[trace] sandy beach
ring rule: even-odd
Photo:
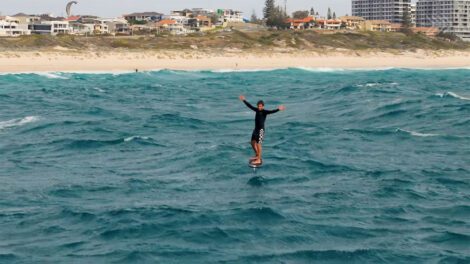
[[[218,52],[186,51],[134,52],[71,52],[58,50],[50,52],[3,52],[0,56],[0,72],[27,72],[72,71],[101,72],[106,71],[138,71],[163,69],[186,70],[239,70],[284,68],[293,67],[318,68],[384,68],[391,67],[414,68],[451,68],[470,67],[470,52],[456,51],[422,51],[398,53],[341,51],[329,52],[322,54],[315,52],[294,52],[290,53],[274,52],[250,52],[236,51]]]

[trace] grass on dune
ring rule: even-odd
[[[7,51],[25,50],[34,51],[49,50],[59,46],[65,48],[79,50],[108,50],[119,49],[142,50],[169,50],[192,49],[195,45],[199,49],[213,49],[236,48],[244,50],[269,50],[275,48],[287,48],[293,50],[311,50],[327,48],[337,48],[351,50],[365,50],[369,49],[411,51],[418,49],[435,50],[459,50],[470,49],[470,44],[460,41],[453,41],[437,38],[430,38],[420,34],[406,34],[395,32],[344,32],[298,31],[276,31],[262,30],[247,32],[236,30],[230,31],[216,31],[193,34],[186,36],[157,35],[137,36],[121,36],[117,37],[109,36],[83,36],[63,35],[57,36],[37,35],[23,36],[15,38],[0,38],[0,49]]]

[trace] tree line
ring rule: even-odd
[[[254,10],[251,19],[251,23],[264,24],[269,27],[273,27],[283,29],[291,26],[286,21],[290,17],[285,9],[280,6],[275,4],[275,0],[265,0],[265,6],[263,10],[263,19],[259,19]],[[315,11],[313,7],[309,10],[302,10],[296,11],[292,13],[292,18],[297,19],[302,19],[310,16],[317,17],[319,16],[319,13]],[[327,19],[336,19],[336,13],[329,8],[328,7]]]

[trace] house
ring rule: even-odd
[[[163,14],[156,12],[136,12],[138,13],[134,13],[128,14],[123,16],[126,21],[130,22],[136,21],[141,22],[156,22],[162,20],[163,16]]]
[[[160,31],[166,31],[174,35],[182,35],[192,33],[196,31],[194,30],[186,27],[179,21],[174,20],[170,19],[165,19],[156,23],[157,30]]]
[[[415,33],[422,34],[423,34],[429,37],[434,37],[438,35],[440,31],[439,28],[435,27],[414,27],[410,29]]]
[[[209,17],[214,15],[215,13],[215,11],[210,9],[196,8],[191,9],[192,15],[196,17],[199,16],[204,16]]]
[[[69,22],[70,32],[72,34],[82,35],[95,34],[99,35],[106,34],[129,34],[130,32],[129,23],[123,18],[99,18],[95,16],[72,16],[63,20]]]
[[[180,11],[179,10],[177,11],[171,11],[170,14],[172,16],[177,16],[186,17],[188,18],[193,17],[193,13],[192,10],[186,9]]]
[[[93,31],[93,26],[89,25],[87,26],[83,24],[80,22],[81,18],[81,16],[68,16],[70,17],[64,19],[64,21],[68,21],[70,29],[70,34],[80,35],[91,34]]]
[[[155,27],[158,33],[159,32],[170,32],[173,27],[173,25],[177,24],[177,21],[169,19],[164,19],[160,21],[155,23]]]
[[[198,27],[198,22],[197,18],[188,17],[184,16],[173,15],[169,15],[164,17],[165,20],[173,20],[177,22],[177,24],[180,24],[186,27],[193,29],[197,29]]]
[[[244,14],[240,11],[236,11],[231,9],[218,9],[217,12],[220,18],[219,17],[219,22],[223,24],[224,23],[244,23],[244,20],[242,14]]]
[[[80,15],[80,19],[76,22],[79,22],[85,24],[94,24],[96,19],[100,18],[99,17],[90,15],[82,15],[81,17]]]
[[[392,29],[392,23],[386,20],[366,20],[362,23],[361,24],[360,29],[362,30],[369,31],[373,31],[390,32]]]
[[[167,15],[163,17],[163,20],[172,20],[177,22],[175,23],[182,24],[187,24],[187,21],[189,18],[185,16],[177,15]]]
[[[115,34],[129,34],[130,32],[130,30],[128,21],[123,18],[113,18],[109,19],[102,19],[101,22],[106,24],[108,27],[108,33]]]
[[[315,23],[315,19],[312,17],[305,17],[307,18],[299,19],[289,19],[288,18],[287,23],[290,23],[290,28],[295,30],[299,30],[308,29],[314,27]]]
[[[69,17],[64,19],[64,21],[69,21],[69,23],[71,22],[75,22],[79,20],[80,20],[81,16],[71,16]]]
[[[90,35],[94,33],[94,23],[92,24],[87,24],[81,23],[77,21],[73,21],[68,23],[71,30],[71,34],[80,35]]]
[[[31,33],[29,29],[22,27],[19,19],[15,17],[5,16],[0,16],[0,36],[13,36],[28,35]]]
[[[48,34],[53,35],[64,34],[68,34],[72,31],[69,25],[69,21],[57,20],[47,20],[45,21],[41,20],[40,22],[36,22],[29,25],[29,30],[31,30],[31,33],[36,34]]]
[[[391,26],[390,31],[393,32],[401,32],[403,29],[403,25],[400,23],[392,23]]]
[[[206,16],[202,15],[198,15],[196,18],[198,23],[197,27],[200,28],[211,28],[212,26],[212,22],[210,18]]]
[[[138,33],[148,33],[156,29],[155,26],[157,24],[147,24],[143,25],[137,24],[133,24],[135,25],[130,25],[128,29],[130,33],[131,32],[133,33],[131,34]]]
[[[341,16],[343,17],[339,17],[339,18],[346,29],[351,30],[358,30],[363,22],[365,21],[365,19],[361,17],[355,16]]]
[[[337,30],[341,29],[342,25],[342,21],[338,19],[320,19],[316,21],[318,27],[322,29],[329,30]]]
[[[162,30],[166,30],[170,27],[169,26],[178,23],[174,20],[168,19],[164,19],[158,22],[156,22],[156,28]]]
[[[93,34],[101,35],[105,34],[109,34],[110,32],[108,24],[106,22],[108,21],[105,19],[99,19],[99,18],[94,20]]]
[[[25,32],[26,30],[26,34],[30,34],[29,25],[30,24],[41,21],[39,16],[29,15],[23,13],[19,13],[12,16],[19,22],[19,28],[24,30]]]

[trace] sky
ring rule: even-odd
[[[76,0],[79,4],[72,8],[72,14],[79,14],[95,15],[103,17],[117,17],[127,13],[146,11],[154,11],[167,13],[171,10],[200,7],[209,9],[226,8],[236,9],[244,12],[244,16],[249,18],[254,10],[259,17],[261,17],[265,0]],[[51,13],[57,16],[65,16],[65,7],[68,1],[66,0],[0,0],[0,15],[13,15],[20,12],[31,14],[40,14]],[[288,13],[298,10],[308,10],[313,6],[321,15],[325,15],[329,6],[338,16],[347,14],[351,14],[351,0],[287,0],[287,7]],[[277,0],[278,4],[284,5],[284,0]]]

